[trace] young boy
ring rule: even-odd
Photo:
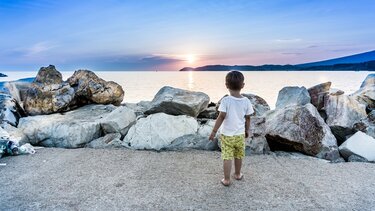
[[[240,180],[244,177],[241,172],[242,160],[245,154],[245,138],[249,137],[250,116],[254,111],[250,100],[239,93],[244,86],[244,77],[242,73],[237,71],[231,71],[226,76],[226,83],[225,83],[230,95],[223,98],[218,109],[220,113],[216,121],[209,140],[213,141],[218,129],[222,125],[220,133],[221,147],[224,171],[224,177],[221,181],[222,185],[229,186],[230,184],[230,177],[232,161],[234,159],[235,172],[233,176],[235,180]]]

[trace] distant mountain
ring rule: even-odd
[[[6,77],[8,76],[2,73],[0,73],[0,77]]]
[[[317,62],[308,63],[295,65],[275,65],[269,64],[257,66],[247,65],[236,65],[232,66],[226,65],[209,65],[195,68],[189,67],[182,68],[180,71],[228,71],[232,70],[245,71],[278,71],[282,70],[303,71],[325,70],[338,71],[358,71],[362,70],[367,71],[375,71],[375,51],[371,51],[369,52],[363,53],[334,59]]]
[[[367,52],[338,58],[327,60],[316,62],[300,64],[298,66],[306,67],[317,66],[322,66],[339,64],[356,63],[361,63],[375,60],[375,50],[373,51]]]

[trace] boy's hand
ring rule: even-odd
[[[212,131],[209,137],[210,142],[211,141],[214,141],[215,135],[216,137],[216,132]]]

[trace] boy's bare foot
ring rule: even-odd
[[[235,174],[232,176],[237,180],[242,180],[243,179],[243,175],[241,172],[239,175]]]
[[[229,186],[230,185],[230,181],[223,179],[222,178],[221,183],[225,186]]]

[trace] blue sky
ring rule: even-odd
[[[210,64],[294,64],[321,60],[375,50],[375,0],[313,0],[309,1],[293,0],[249,0],[181,0],[171,1],[153,0],[135,1],[106,0],[78,1],[66,0],[62,1],[34,0],[0,0],[0,70],[36,70],[49,64],[55,64],[59,70],[74,70],[80,68],[86,68],[94,70],[177,70],[186,66],[198,66]]]

